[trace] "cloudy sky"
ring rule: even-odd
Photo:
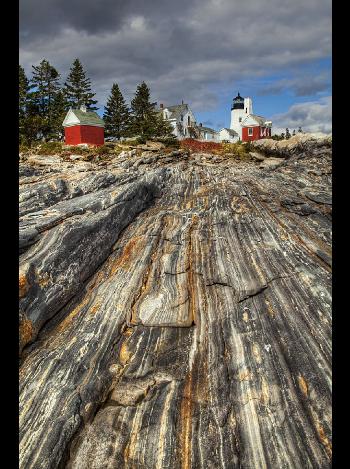
[[[26,0],[20,3],[20,63],[24,66],[27,76],[31,77],[31,67],[45,58],[58,69],[64,81],[74,58],[79,57],[91,79],[101,113],[113,82],[118,83],[127,101],[131,100],[137,84],[144,81],[150,86],[153,100],[166,105],[178,104],[183,100],[191,105],[198,121],[217,129],[230,124],[230,107],[232,99],[238,92],[253,99],[253,112],[272,119],[275,131],[302,126],[304,130],[331,132],[331,0],[93,0]]]

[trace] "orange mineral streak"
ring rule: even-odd
[[[132,355],[128,347],[127,341],[124,341],[120,349],[119,356],[119,360],[122,365],[126,365],[130,359]]]
[[[196,316],[195,287],[194,283],[193,262],[193,253],[192,236],[192,232],[194,228],[198,223],[199,219],[197,215],[192,216],[192,222],[189,230],[187,255],[189,267],[188,280],[188,291],[190,299],[190,317],[192,317],[192,322],[196,325]]]
[[[184,388],[180,411],[181,419],[180,448],[181,462],[181,469],[189,469],[191,466],[191,453],[192,447],[191,443],[192,433],[192,402],[191,398],[192,386],[192,375],[190,371]]]
[[[19,298],[23,298],[28,292],[30,286],[28,282],[28,280],[25,274],[21,273],[20,272],[19,279]]]
[[[327,453],[329,457],[330,459],[332,455],[332,445],[326,435],[323,427],[321,426],[323,425],[318,424],[317,429],[319,437],[322,443],[325,447]]]
[[[308,387],[307,383],[302,375],[299,375],[298,378],[299,386],[302,392],[305,396],[306,397],[308,397]]]
[[[34,330],[32,322],[27,318],[25,318],[20,322],[19,329],[19,333],[20,343],[23,347],[24,346],[32,339]]]
[[[74,319],[83,309],[86,304],[91,300],[90,295],[87,295],[82,302],[75,307],[65,318],[57,327],[56,332],[61,332],[71,325],[71,324]]]
[[[133,237],[124,247],[121,256],[117,258],[116,262],[114,264],[111,269],[111,274],[113,274],[120,268],[124,269],[129,267],[133,259],[137,258],[144,246],[144,237],[139,236],[137,237]]]

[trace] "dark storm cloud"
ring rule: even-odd
[[[163,20],[179,11],[183,11],[189,8],[189,4],[195,5],[195,1],[190,2],[183,0],[177,0],[173,2],[169,2],[162,0],[97,0],[93,1],[71,0],[27,0],[20,4],[20,35],[33,38],[42,36],[51,35],[58,32],[64,28],[69,28],[93,34],[116,30],[120,27],[125,19],[130,16],[149,13],[150,18]]]
[[[154,0],[150,1],[134,0],[67,1],[51,0],[27,0],[20,5],[20,60],[29,75],[33,66],[45,57],[60,71],[65,78],[73,59],[78,56],[85,66],[92,81],[101,106],[104,102],[113,82],[117,82],[129,100],[138,84],[144,79],[150,86],[155,100],[169,104],[177,103],[182,99],[190,102],[194,110],[209,110],[215,108],[220,100],[218,90],[231,89],[237,81],[272,74],[279,70],[291,67],[295,68],[327,56],[331,51],[330,10],[330,0],[271,0],[264,2],[257,0],[234,1],[230,0]]]

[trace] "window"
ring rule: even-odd
[[[248,128],[248,136],[253,136],[253,128]]]
[[[239,117],[239,122],[242,122],[242,117]]]
[[[190,116],[188,116],[188,125],[190,125]]]

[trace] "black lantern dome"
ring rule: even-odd
[[[233,99],[233,101],[232,105],[231,110],[234,109],[244,109],[244,98],[242,98],[238,91],[238,95]]]

